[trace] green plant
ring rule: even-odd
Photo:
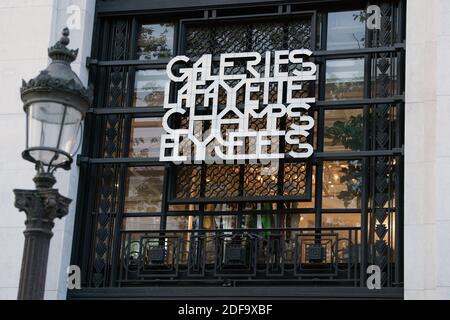
[[[336,121],[332,127],[327,127],[325,130],[325,137],[332,140],[333,145],[342,144],[347,149],[355,151],[359,151],[362,147],[363,131],[363,119],[361,114],[357,116],[352,116],[346,121]],[[339,199],[344,201],[345,208],[349,206],[353,199],[361,197],[362,177],[362,167],[360,161],[350,161],[348,167],[341,168],[341,175],[340,182],[346,185],[347,190],[340,192],[338,196]]]
[[[363,131],[363,123],[362,114],[357,116],[351,116],[348,121],[338,121],[334,122],[333,126],[325,128],[325,137],[332,140],[333,145],[342,144],[345,148],[353,151],[357,151],[361,150],[362,145]]]
[[[348,207],[355,198],[360,199],[361,195],[362,185],[362,166],[360,161],[350,161],[348,167],[349,168],[341,168],[342,175],[340,179],[341,184],[346,184],[347,190],[339,192],[338,198],[343,201],[346,208]]]

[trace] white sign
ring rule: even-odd
[[[285,158],[285,154],[279,152],[279,138],[284,136],[286,144],[297,146],[287,155],[294,158],[309,158],[313,153],[313,147],[305,142],[315,124],[314,119],[306,113],[315,101],[315,97],[304,97],[302,90],[305,83],[317,79],[317,66],[312,62],[307,62],[303,59],[312,55],[312,51],[305,49],[289,51],[266,52],[263,60],[259,53],[229,53],[220,55],[220,60],[213,63],[212,55],[204,55],[193,63],[187,56],[178,56],[172,59],[167,66],[167,73],[171,82],[166,84],[164,106],[167,110],[163,119],[163,127],[166,132],[161,138],[160,160],[178,163],[202,162],[217,163],[221,161],[273,160]],[[187,128],[171,128],[172,119],[180,115],[189,119]],[[253,130],[250,121],[264,118],[264,128]],[[278,123],[286,116],[290,118],[290,125],[284,130],[280,130]],[[171,90],[177,87],[175,101],[170,101]]]

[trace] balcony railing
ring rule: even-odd
[[[357,228],[331,228],[329,229],[300,229],[192,230],[124,231],[122,235],[121,255],[117,284],[121,286],[163,284],[197,284],[230,286],[239,285],[273,282],[277,285],[293,285],[317,283],[345,283],[349,286],[359,286],[361,280],[360,261],[362,247],[360,243],[361,230]]]

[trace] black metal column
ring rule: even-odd
[[[18,295],[18,300],[42,300],[44,296],[47,267],[50,240],[53,236],[52,229],[54,226],[54,219],[64,217],[68,212],[68,208],[71,200],[60,195],[57,190],[52,188],[56,181],[52,174],[39,172],[34,179],[36,186],[36,190],[14,190],[16,208],[26,213],[26,230],[24,231],[25,239]]]

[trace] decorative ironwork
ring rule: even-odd
[[[243,52],[257,52],[262,54],[267,51],[286,50],[293,50],[303,48],[310,49],[312,45],[311,42],[311,21],[310,17],[306,16],[290,20],[276,21],[272,22],[268,21],[263,23],[259,22],[239,22],[214,24],[192,25],[187,26],[186,33],[186,47],[185,54],[191,58],[199,57],[205,54],[217,55],[222,53]]]
[[[391,226],[391,216],[393,213],[389,204],[392,197],[391,193],[392,187],[392,165],[391,160],[387,157],[378,157],[374,159],[375,180],[374,184],[372,228],[374,243],[373,262],[380,267],[382,274],[382,286],[388,284],[388,267],[392,249],[390,240],[388,238]],[[392,107],[386,104],[376,105],[373,111],[375,124],[374,135],[375,150],[388,150],[391,146],[390,128],[392,123],[391,113]],[[388,53],[383,53],[378,55],[373,59],[376,64],[375,76],[376,80],[376,96],[380,98],[388,97],[392,95],[391,84],[393,81],[389,74],[394,72],[392,60]],[[394,16],[394,10],[391,3],[381,3],[381,29],[375,33],[374,43],[379,46],[389,46],[392,42],[394,38],[393,22]]]
[[[283,194],[286,196],[299,196],[304,195],[308,193],[307,185],[308,175],[308,168],[310,172],[312,167],[308,167],[307,163],[289,163],[284,165],[284,177]]]
[[[183,284],[200,279],[205,282],[234,283],[252,281],[271,282],[312,280],[319,282],[328,282],[345,281],[351,285],[359,285],[358,269],[355,264],[359,257],[354,255],[339,255],[340,252],[359,252],[353,249],[359,245],[360,228],[339,229],[303,229],[228,230],[188,230],[176,231],[160,230],[145,232],[127,232],[122,235],[121,261],[118,281],[122,285],[129,283],[167,282]],[[342,233],[346,238],[340,238]]]
[[[239,196],[239,176],[240,170],[239,166],[227,165],[229,166],[217,165],[208,165],[206,168],[206,175],[205,198],[230,198]]]
[[[92,263],[91,282],[94,287],[108,286],[108,276],[111,264],[113,230],[117,211],[119,184],[119,167],[108,165],[99,169],[98,200],[97,199],[94,241],[94,257]],[[119,157],[121,154],[121,148],[123,141],[123,121],[120,115],[109,115],[103,119],[103,145],[102,156],[108,158]],[[130,21],[120,19],[115,21],[112,27],[111,50],[107,55],[111,60],[123,60],[128,58],[129,46]],[[106,100],[107,106],[112,107],[124,106],[126,88],[126,78],[127,74],[124,67],[112,67],[109,73]]]
[[[367,31],[366,46],[380,49],[378,53],[361,54],[370,68],[365,68],[366,99],[361,104],[361,149],[337,153],[317,152],[310,161],[287,159],[280,161],[279,166],[261,175],[262,165],[253,163],[220,165],[214,164],[173,165],[166,171],[161,206],[161,212],[141,212],[142,216],[160,219],[161,230],[150,230],[144,223],[141,231],[130,231],[122,224],[126,214],[124,199],[125,170],[127,166],[159,165],[154,159],[126,160],[129,129],[128,121],[132,114],[117,115],[115,107],[128,107],[131,100],[134,68],[159,68],[167,61],[125,61],[136,57],[128,55],[136,50],[130,46],[130,41],[139,28],[131,28],[131,19],[119,17],[100,18],[99,25],[106,26],[107,46],[100,48],[99,63],[95,65],[97,108],[109,107],[100,114],[90,114],[92,121],[85,124],[100,143],[88,141],[87,156],[106,163],[86,162],[88,183],[79,188],[88,188],[78,215],[86,216],[89,232],[85,232],[85,225],[78,226],[84,235],[79,237],[85,242],[78,248],[75,264],[85,265],[87,282],[82,287],[137,286],[166,284],[175,285],[243,285],[257,282],[278,285],[315,285],[365,286],[366,275],[363,268],[375,263],[382,268],[384,286],[402,286],[402,273],[398,269],[402,248],[393,233],[402,205],[399,200],[402,175],[401,154],[394,151],[402,147],[402,103],[381,104],[371,99],[391,97],[401,93],[403,49],[384,53],[384,48],[402,44],[402,26],[398,24],[400,12],[397,1],[381,1],[383,19],[382,30]],[[320,42],[326,41],[326,31],[323,27],[329,8],[318,5],[318,14],[276,14],[267,18],[249,17],[225,19],[173,20],[175,26],[180,22],[179,34],[175,35],[181,45],[175,54],[182,54],[195,59],[204,54],[213,54],[213,72],[218,71],[218,55],[227,52],[260,52],[306,48],[316,51],[313,30],[320,35]],[[320,147],[324,144],[323,127],[329,119],[323,110],[334,110],[334,102],[321,101],[321,105],[304,113],[316,119],[317,129],[304,142]],[[342,229],[325,229],[324,214],[332,215],[332,209],[354,216],[361,211],[361,228],[350,228],[344,218]],[[355,172],[348,168],[325,181],[321,171],[327,161],[344,161],[359,158],[362,167]],[[324,195],[334,188],[346,184],[357,189],[350,191],[351,205],[337,197],[326,199]],[[326,81],[320,78],[317,83],[295,92],[295,98],[306,97],[318,92],[319,99]],[[323,70],[328,59],[341,59],[343,54],[315,51],[315,60]],[[273,82],[269,87],[269,103],[276,103],[279,93],[279,87]],[[174,128],[188,128],[188,118],[180,116],[169,124]],[[144,108],[138,116],[163,117],[163,111],[156,108],[150,112]],[[259,129],[266,125],[267,119],[249,119],[250,128]],[[163,229],[175,226],[173,217],[183,221],[183,228],[194,229],[173,231]],[[241,90],[237,96],[237,108],[243,108],[246,93]],[[226,92],[219,94],[219,109],[226,106]],[[284,117],[277,124],[281,129],[290,125],[291,119]],[[280,152],[295,151],[281,139]],[[312,229],[282,229],[289,224],[295,226],[309,225]],[[261,230],[223,230],[227,228],[251,226]],[[230,72],[242,71],[244,67],[237,62]],[[262,93],[252,93],[252,99],[263,101]],[[396,156],[367,156],[372,151]],[[343,203],[344,208],[329,208],[329,203]],[[316,218],[306,223],[305,212]],[[209,229],[215,223],[206,223],[217,218],[214,231]],[[124,60],[120,66],[108,60]],[[232,125],[220,128],[223,135]],[[345,103],[340,101],[338,109],[345,109]],[[294,65],[287,70],[282,67],[280,71],[292,72]],[[271,226],[281,226],[281,229],[263,229]],[[198,96],[196,106],[205,102]],[[109,165],[112,160],[122,165]],[[358,107],[353,100],[351,109]],[[356,55],[353,48],[348,54]],[[221,223],[228,219],[233,222]]]
[[[201,166],[181,166],[176,168],[175,174],[176,180],[175,191],[176,189],[176,197],[180,199],[187,199],[196,198],[200,197],[201,173],[202,169]]]
[[[257,165],[246,165],[244,173],[244,196],[273,197],[278,195],[278,167],[265,166]]]

